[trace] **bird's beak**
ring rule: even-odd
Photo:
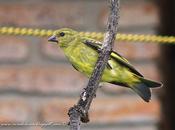
[[[48,40],[48,41],[58,43],[58,41],[55,35],[51,36]]]

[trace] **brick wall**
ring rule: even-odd
[[[52,45],[48,44],[47,38],[42,38],[14,36],[0,36],[0,122],[10,123],[25,122],[64,122],[68,121],[67,112],[70,107],[77,102],[81,90],[86,84],[88,79],[74,70],[68,63],[61,50]],[[10,1],[0,0],[0,26],[32,27],[33,28],[45,28],[52,29],[64,27],[70,27],[82,31],[104,31],[105,27],[108,10],[105,0],[86,0],[82,1],[76,0],[56,0],[49,1],[47,0],[43,0],[19,1],[21,0]],[[130,90],[106,84],[103,88],[99,89],[97,97],[93,103],[90,115],[91,121],[90,126],[85,126],[85,129],[106,129],[111,130],[116,129],[125,130],[129,129],[132,130],[155,130],[156,123],[159,119],[159,103],[155,95],[156,91],[153,91],[154,94],[153,99],[149,104],[144,102],[134,93]],[[121,2],[121,14],[119,31],[125,33],[137,33],[154,34],[158,22],[156,6],[152,3],[147,1],[131,0],[133,1],[126,0]],[[160,78],[156,64],[157,57],[159,54],[159,47],[155,44],[151,44],[129,43],[121,42],[116,45],[115,49],[128,59],[142,73],[148,78],[159,80]],[[49,127],[45,128],[33,127],[13,127],[13,129],[23,129],[32,130],[45,129],[49,130],[54,129],[68,129],[68,127]],[[4,129],[12,129],[12,127],[4,127]]]

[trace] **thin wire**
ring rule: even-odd
[[[118,34],[117,33],[116,40],[120,41],[135,42],[139,42],[156,43],[162,43],[162,44],[166,43],[171,44],[175,44],[175,36],[164,36],[154,35],[132,34]],[[52,35],[54,31],[55,30],[39,29],[26,28],[4,27],[0,27],[0,35],[14,35],[29,36],[46,37],[48,37]],[[79,35],[84,36],[98,40],[102,40],[104,35],[103,33],[91,32],[79,32]]]

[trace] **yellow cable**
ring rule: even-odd
[[[146,42],[163,43],[175,44],[175,36],[163,36],[151,35],[147,35],[129,34],[117,34],[116,39],[120,41],[137,42]],[[25,28],[5,27],[0,27],[0,35],[13,35],[30,36],[47,37],[51,36],[53,34],[54,30],[38,29]],[[98,40],[102,40],[104,35],[103,33],[91,32],[80,32],[78,33],[82,36],[85,36],[91,38],[97,39]]]

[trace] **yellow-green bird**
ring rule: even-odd
[[[81,72],[87,76],[88,77],[90,77],[92,73],[96,63],[102,44],[94,39],[93,39],[86,37],[80,36],[78,32],[74,30],[68,28],[64,28],[62,29],[56,30],[53,35],[48,40],[48,41],[56,43],[63,50],[65,55],[69,61],[76,70]],[[130,88],[136,92],[141,98],[147,102],[151,99],[151,93],[150,88],[154,88],[159,87],[163,84],[157,82],[146,79],[124,58],[116,52],[112,50],[112,52],[105,68],[102,75],[101,82],[105,82]]]

